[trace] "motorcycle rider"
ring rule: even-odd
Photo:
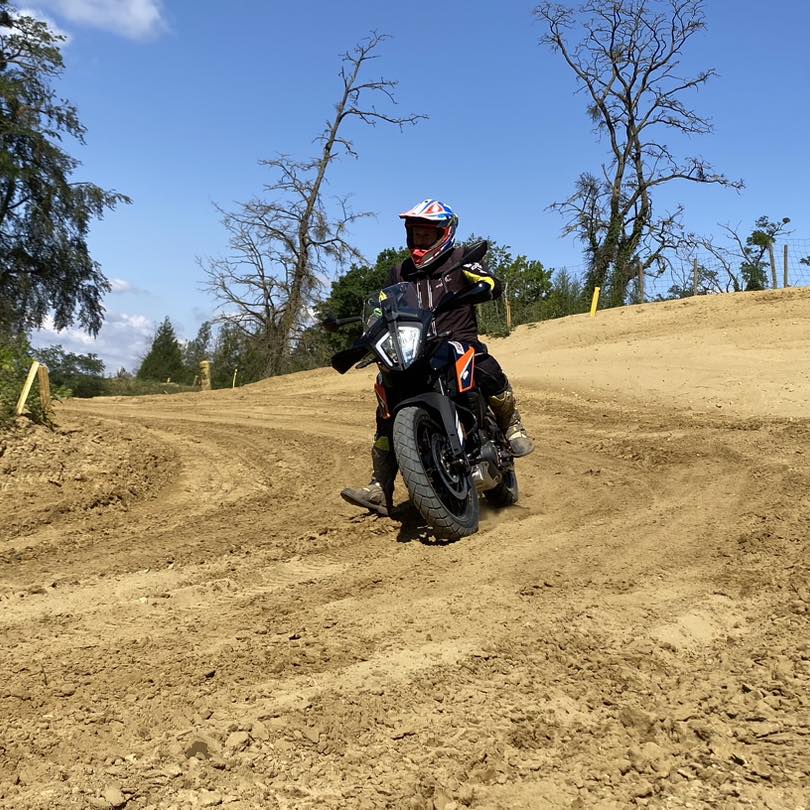
[[[410,257],[391,270],[386,286],[403,282],[414,283],[421,307],[434,309],[445,295],[459,292],[482,281],[489,287],[490,300],[498,299],[502,291],[501,282],[477,262],[465,262],[465,255],[471,253],[469,247],[453,246],[459,219],[449,206],[437,200],[427,199],[399,215],[404,220]],[[508,441],[515,457],[525,456],[533,451],[534,445],[522,423],[511,386],[498,361],[488,353],[486,347],[479,339],[475,305],[467,305],[439,314],[436,318],[436,332],[475,347],[475,375],[478,386],[487,399],[498,424]],[[379,402],[376,414],[377,429],[372,449],[373,474],[369,485],[359,488],[346,488],[339,493],[349,503],[386,515],[390,504],[397,472],[397,465],[392,442],[393,418],[386,418],[386,409]],[[377,386],[378,396],[385,396],[382,377],[378,376]]]

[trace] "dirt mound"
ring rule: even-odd
[[[3,528],[0,545],[24,539],[26,534],[44,526],[56,527],[66,520],[89,519],[90,513],[111,508],[127,508],[135,501],[153,495],[170,479],[175,468],[173,452],[158,443],[144,431],[133,427],[122,427],[111,430],[109,425],[92,419],[82,420],[81,424],[62,419],[55,430],[20,418],[12,430],[0,434],[0,524]]]
[[[736,416],[807,417],[807,403],[810,398],[810,374],[806,373],[808,340],[810,336],[810,288],[691,298],[676,301],[633,306],[601,312],[593,319],[585,315],[520,327],[507,341],[492,341],[492,352],[507,357],[510,370],[527,386],[540,390],[559,390],[645,402],[669,408],[704,410],[718,409]]]
[[[739,807],[800,808],[810,791],[810,591],[807,584],[810,529],[809,421],[798,408],[810,391],[805,348],[810,332],[810,292],[794,290],[628,308],[528,327],[491,346],[513,379],[538,451],[519,462],[522,502],[508,511],[484,513],[481,533],[449,546],[430,542],[413,512],[399,522],[363,516],[339,499],[339,488],[367,477],[374,402],[369,371],[340,376],[324,370],[209,394],[72,402],[60,409],[60,424],[81,432],[56,434],[52,451],[35,430],[5,450],[1,516],[19,552],[0,558],[0,807],[441,808]],[[122,493],[133,478],[137,486],[126,501],[98,503],[94,487]],[[60,487],[48,482],[50,453],[65,465]],[[61,491],[76,508],[58,512]],[[52,506],[39,512],[34,492]]]

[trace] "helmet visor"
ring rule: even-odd
[[[424,221],[415,220],[405,222],[407,238],[407,245],[409,249],[414,250],[428,251],[439,243],[445,235],[446,229]]]

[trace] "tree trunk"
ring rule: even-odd
[[[637,263],[638,288],[639,296],[639,304],[645,303],[645,272],[640,259]]]

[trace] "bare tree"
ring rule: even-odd
[[[680,70],[681,55],[691,38],[706,28],[702,0],[590,0],[575,8],[544,1],[535,10],[535,15],[548,29],[540,41],[559,53],[574,73],[581,90],[588,95],[588,112],[598,134],[606,136],[610,147],[609,159],[601,166],[601,176],[581,174],[575,192],[567,199],[550,206],[566,217],[565,233],[575,233],[585,242],[589,263],[587,288],[604,287],[610,304],[624,303],[629,282],[638,272],[638,267],[660,273],[666,268],[670,250],[680,242],[682,206],[657,217],[653,211],[653,194],[658,187],[677,180],[741,188],[743,184],[716,172],[701,156],[678,158],[662,139],[669,130],[690,136],[711,133],[712,124],[685,103],[684,97],[717,75],[711,68],[688,78]]]
[[[768,283],[766,257],[770,260],[777,237],[790,233],[787,227],[791,220],[787,217],[771,221],[767,216],[761,216],[756,220],[750,233],[745,237],[740,225],[722,224],[718,226],[726,235],[726,244],[719,243],[715,238],[690,234],[683,243],[686,248],[686,255],[690,257],[697,253],[703,253],[701,264],[700,285],[705,292],[735,292],[767,289]]]
[[[322,144],[321,152],[310,160],[298,161],[285,154],[260,162],[274,172],[275,180],[264,188],[264,196],[239,205],[235,212],[219,209],[229,237],[230,255],[202,262],[207,278],[207,287],[221,304],[218,320],[232,323],[260,342],[267,357],[267,375],[282,373],[290,351],[305,323],[316,291],[332,269],[363,258],[347,239],[350,224],[370,213],[352,211],[345,197],[328,201],[323,192],[330,164],[341,155],[357,156],[352,141],[344,135],[344,124],[351,118],[373,126],[382,121],[402,128],[426,116],[418,115],[397,116],[377,110],[373,102],[375,95],[395,104],[393,92],[397,83],[386,79],[364,80],[360,77],[368,62],[378,57],[375,52],[387,36],[375,33],[344,55],[339,74],[342,86],[334,114],[316,140]]]

